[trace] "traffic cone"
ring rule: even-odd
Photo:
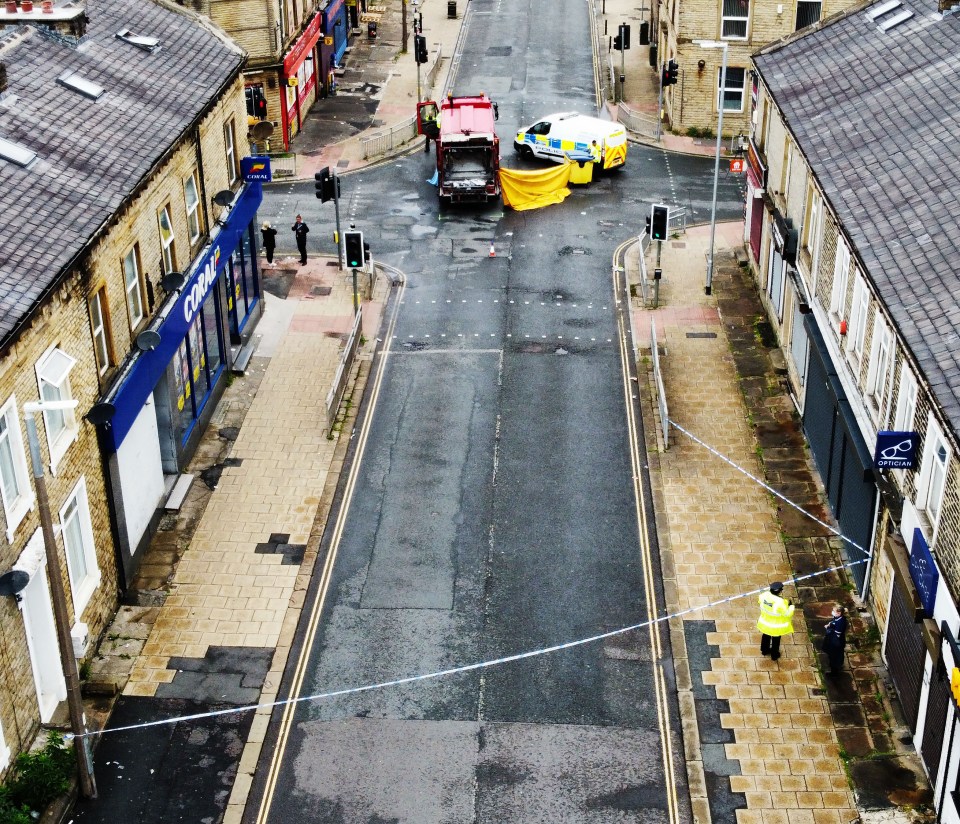
[[[494,244],[494,242],[491,242],[489,253],[489,257],[491,258],[495,258],[496,256]]]

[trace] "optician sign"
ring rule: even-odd
[[[920,529],[915,527],[909,563],[910,574],[919,595],[926,617],[932,617],[936,598],[939,575],[927,543]]]
[[[881,431],[877,433],[877,439],[874,456],[874,466],[879,469],[914,469],[916,466],[919,441],[919,436],[917,432]]]

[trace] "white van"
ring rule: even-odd
[[[519,131],[514,142],[516,152],[524,157],[541,157],[561,163],[567,155],[591,155],[591,141],[596,140],[600,148],[602,160],[600,167],[604,169],[618,168],[625,163],[627,148],[626,130],[620,124],[573,112],[550,115]]]

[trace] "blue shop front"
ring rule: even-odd
[[[226,384],[226,375],[241,356],[262,313],[260,273],[258,269],[256,213],[263,196],[260,182],[246,182],[238,192],[210,241],[184,274],[183,286],[171,292],[149,326],[155,336],[140,334],[141,351],[124,366],[117,380],[102,400],[112,408],[112,418],[100,427],[100,443],[106,459],[125,579],[129,581],[140,554],[149,541],[166,499],[193,454]]]

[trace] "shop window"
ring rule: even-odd
[[[845,315],[845,306],[850,264],[850,252],[842,238],[838,237],[837,242],[831,297],[830,312],[838,318],[843,319]]]
[[[945,440],[939,427],[931,414],[928,418],[928,424],[917,490],[917,506],[927,517],[931,526],[935,530],[941,509],[950,454]]]
[[[819,0],[798,0],[797,5],[796,30],[812,25],[820,20],[822,4]]]
[[[726,71],[725,84],[720,90],[725,112],[743,112],[745,93],[746,69],[742,67],[727,67]]]
[[[57,347],[52,347],[36,365],[41,401],[53,402],[72,400],[69,374],[76,362],[73,358]],[[51,471],[55,471],[57,465],[69,446],[77,437],[78,427],[74,410],[51,410],[43,410],[43,415],[51,461]]]
[[[123,265],[126,297],[129,323],[132,330],[136,329],[144,317],[144,286],[141,271],[139,247],[136,243],[123,259]]]
[[[184,193],[187,221],[190,243],[195,243],[200,237],[203,229],[201,221],[199,190],[197,173],[195,170],[184,182]]]
[[[106,286],[99,289],[90,300],[89,305],[93,342],[98,374],[102,376],[114,362],[109,316],[106,294]]]
[[[747,39],[749,13],[749,0],[723,0],[722,14],[721,37],[727,39]]]
[[[11,397],[0,410],[0,490],[7,528],[6,533],[8,542],[12,542],[15,531],[28,511],[33,507],[34,500],[19,422],[17,416],[17,407],[15,397]]]
[[[74,605],[76,619],[80,620],[83,612],[101,580],[101,574],[98,566],[91,522],[85,478],[81,478],[60,512],[61,533],[63,538]]]
[[[821,206],[819,197],[813,185],[808,186],[805,208],[804,218],[801,241],[801,248],[807,251],[812,256],[813,247],[816,239],[820,210]]]
[[[888,380],[893,357],[893,344],[892,335],[878,314],[875,319],[867,382],[867,398],[869,402],[869,408],[877,422],[882,421],[887,394]]]
[[[239,164],[236,151],[235,131],[234,120],[230,118],[224,125],[225,158],[227,166],[228,177],[228,181],[231,185],[236,182],[239,176]]]
[[[164,273],[176,271],[175,239],[169,203],[158,211],[158,221],[161,244],[162,264]]]

